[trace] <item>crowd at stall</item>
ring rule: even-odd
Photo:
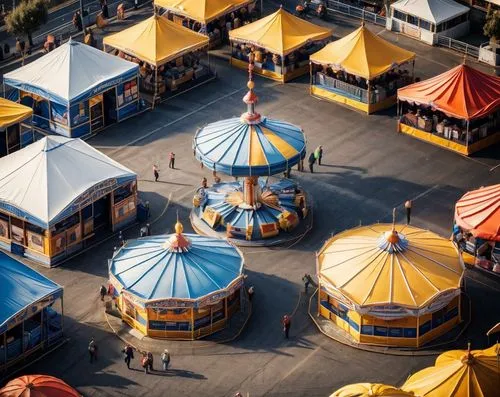
[[[402,67],[391,70],[371,80],[371,81],[356,75],[348,73],[331,65],[314,65],[314,71],[316,75],[316,82],[328,88],[338,89],[342,90],[351,95],[357,93],[361,102],[366,103],[376,103],[393,96],[397,94],[397,89],[405,86],[413,82],[413,76],[407,68]],[[368,101],[368,90],[370,90],[370,100]]]
[[[469,121],[449,116],[442,112],[431,107],[403,102],[402,111],[401,123],[436,135],[443,138],[464,144],[472,144],[497,132],[500,122],[500,111],[495,112],[481,118],[473,119]]]
[[[487,270],[500,274],[500,242],[490,241],[474,236],[471,232],[464,230],[456,224],[453,230],[453,239],[461,250],[476,257],[476,264]]]

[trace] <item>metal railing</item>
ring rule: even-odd
[[[361,8],[342,2],[334,0],[327,0],[327,10],[329,14],[341,13],[356,18],[379,25],[384,26],[386,25],[386,18],[375,13],[367,11]]]
[[[437,45],[444,47],[449,48],[462,53],[470,56],[477,59],[479,58],[479,47],[474,46],[451,38],[446,36],[438,35]]]

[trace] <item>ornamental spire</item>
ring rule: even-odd
[[[243,98],[243,102],[247,103],[247,112],[242,114],[242,120],[249,124],[255,124],[261,122],[261,115],[255,112],[255,105],[258,101],[258,98],[254,91],[253,91],[255,83],[254,84],[253,78],[254,60],[255,56],[252,51],[249,56],[248,74],[249,78],[247,85],[248,91]]]

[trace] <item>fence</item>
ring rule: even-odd
[[[385,26],[386,24],[386,18],[375,13],[367,11],[361,8],[357,7],[341,2],[334,0],[327,0],[327,10],[329,14],[339,13],[351,16],[355,18],[361,19],[378,25]]]
[[[479,58],[479,47],[473,46],[467,43],[462,42],[442,35],[438,35],[437,45],[444,47],[446,47],[465,54],[477,59]]]

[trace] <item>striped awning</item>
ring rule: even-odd
[[[193,144],[196,158],[204,164],[207,168],[233,176],[268,176],[277,174],[295,165],[306,155],[306,140],[303,132],[300,127],[285,122],[264,118],[257,124],[247,123],[240,118],[233,118],[209,124],[198,131],[195,136]]]

